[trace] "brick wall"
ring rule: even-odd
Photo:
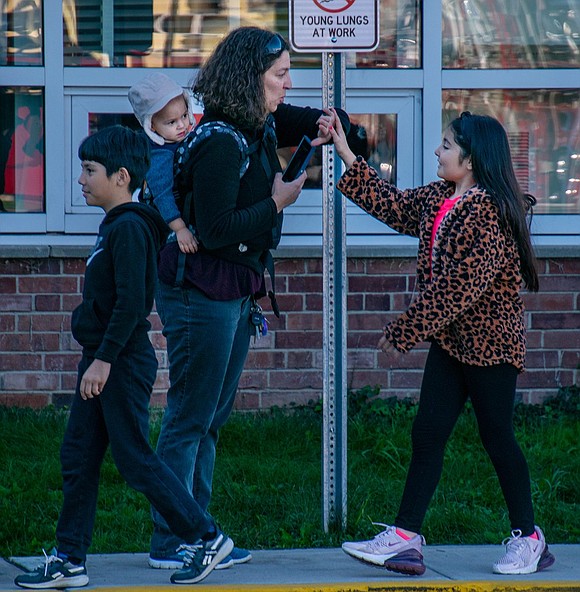
[[[0,404],[36,407],[69,404],[75,384],[80,349],[70,335],[70,313],[79,301],[84,263],[83,258],[0,258]],[[270,333],[251,348],[241,381],[237,406],[244,410],[305,403],[320,398],[322,393],[322,259],[312,258],[280,258],[276,262],[278,300],[283,313],[279,320],[269,313]],[[405,356],[395,354],[386,355],[375,350],[381,327],[408,304],[413,289],[414,259],[396,257],[348,259],[348,386],[355,389],[368,385],[380,385],[384,395],[417,396],[427,348],[423,344]],[[528,371],[519,378],[519,393],[525,402],[537,402],[556,393],[558,387],[577,383],[580,358],[580,258],[541,258],[541,291],[537,294],[525,294],[528,331]],[[160,367],[153,397],[153,404],[162,405],[168,381],[167,362],[159,318],[152,314],[152,340],[158,351]]]

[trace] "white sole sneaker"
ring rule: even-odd
[[[555,562],[555,558],[550,552],[541,529],[536,526],[535,529],[538,538],[522,537],[520,529],[512,531],[511,536],[504,540],[505,549],[505,553],[498,561],[494,563],[492,569],[493,573],[504,575],[525,575],[538,572],[549,567]]]

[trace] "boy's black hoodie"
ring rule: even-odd
[[[71,327],[73,336],[82,346],[85,353],[101,360],[113,363],[124,348],[138,347],[148,340],[149,322],[147,318],[153,306],[157,271],[157,254],[168,233],[168,227],[157,211],[143,204],[131,202],[117,206],[108,212],[100,225],[96,245],[86,264],[82,303],[73,311]]]

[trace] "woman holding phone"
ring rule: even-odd
[[[184,214],[196,229],[200,245],[198,253],[185,255],[183,282],[176,282],[179,259],[178,245],[169,242],[160,254],[157,306],[167,343],[170,385],[167,395],[167,406],[157,447],[160,456],[192,492],[195,499],[207,513],[210,502],[218,433],[230,415],[252,336],[257,330],[250,320],[254,299],[265,294],[265,269],[280,238],[283,210],[297,199],[306,178],[304,173],[291,182],[284,183],[276,151],[277,147],[296,146],[305,134],[315,146],[331,141],[329,129],[339,116],[346,129],[350,124],[345,112],[327,113],[320,109],[292,106],[285,103],[286,94],[291,88],[289,47],[281,35],[255,27],[243,27],[231,31],[218,45],[200,70],[192,88],[193,94],[204,106],[204,115],[199,124],[213,124],[215,129],[194,147],[175,184],[181,196],[191,195],[191,205]],[[158,568],[181,568],[183,558],[178,549],[182,542],[171,533],[161,516],[153,510],[155,528],[151,543],[149,565]],[[250,561],[251,553],[236,547],[223,566]],[[223,123],[227,124],[234,133],[215,131]]]

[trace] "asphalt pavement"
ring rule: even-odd
[[[471,546],[424,546],[424,558],[427,569],[423,576],[415,577],[394,574],[383,569],[369,567],[350,558],[337,548],[320,549],[264,550],[252,551],[253,558],[251,562],[210,573],[206,579],[192,587],[201,591],[230,592],[238,591],[275,592],[384,592],[389,591],[440,592],[580,592],[580,545],[549,545],[556,558],[554,565],[541,572],[524,576],[504,576],[491,573],[491,565],[503,551],[499,545]],[[127,554],[89,555],[86,563],[90,582],[86,590],[95,590],[116,592],[173,591],[193,586],[174,585],[169,582],[171,571],[151,569],[147,564],[147,554]],[[0,592],[20,589],[12,582],[21,569],[31,569],[43,561],[42,557],[13,557],[0,560]]]

